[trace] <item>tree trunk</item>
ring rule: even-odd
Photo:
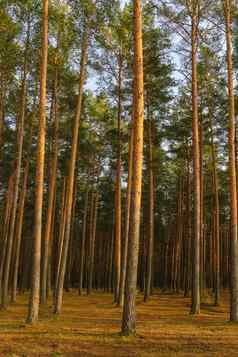
[[[92,224],[91,239],[89,261],[89,277],[88,290],[88,294],[92,293],[93,283],[94,265],[95,249],[96,229],[97,221],[98,201],[98,191],[96,191],[94,195],[93,194],[94,199],[92,203],[92,213],[93,211],[92,220]]]
[[[231,210],[231,280],[231,294],[230,317],[230,321],[238,321],[238,257],[237,224],[237,186],[236,175],[235,140],[235,124],[236,120],[235,115],[235,103],[234,99],[233,78],[233,70],[232,49],[231,18],[231,0],[224,0],[224,8],[226,28],[227,63],[228,90],[229,108],[229,168],[230,188]]]
[[[2,173],[2,166],[3,164],[2,159],[3,143],[4,125],[4,121],[5,103],[5,99],[6,93],[5,95],[6,89],[5,91],[4,77],[2,71],[0,71],[0,190],[2,190],[2,178],[3,180]]]
[[[194,233],[193,256],[193,273],[192,296],[191,314],[199,314],[200,310],[200,235],[201,231],[200,227],[201,219],[201,211],[200,213],[201,206],[200,202],[201,198],[200,173],[200,164],[199,141],[199,131],[198,108],[198,97],[197,74],[197,45],[198,23],[198,0],[192,0],[192,34],[191,38],[192,54],[192,112],[193,152],[194,176]]]
[[[18,122],[17,125],[17,150],[16,167],[16,171],[14,183],[14,193],[10,224],[9,234],[7,242],[7,251],[5,259],[3,279],[1,308],[6,309],[8,304],[8,294],[9,284],[10,270],[12,258],[13,245],[14,241],[14,235],[16,227],[16,218],[18,201],[20,180],[21,174],[22,156],[23,150],[24,130],[24,126],[26,103],[27,74],[28,49],[29,45],[30,29],[30,25],[28,20],[28,27],[27,31],[25,49],[23,69],[23,76],[21,88],[21,104]]]
[[[118,79],[118,125],[117,129],[118,133],[117,163],[116,181],[115,190],[115,244],[114,248],[115,260],[115,291],[114,298],[116,303],[119,304],[120,277],[121,269],[121,165],[121,114],[122,110],[121,99],[122,72],[122,56],[121,51],[118,56],[118,64],[119,68]]]
[[[125,283],[126,275],[127,264],[128,242],[129,229],[130,215],[131,197],[132,175],[133,153],[133,127],[132,127],[128,130],[130,130],[129,135],[129,142],[128,163],[128,178],[127,183],[126,204],[126,211],[125,224],[124,237],[122,253],[122,257],[121,270],[120,281],[119,302],[120,306],[123,306],[124,302]],[[132,120],[133,122],[133,117]]]
[[[88,188],[85,194],[84,211],[83,219],[82,232],[81,249],[79,267],[79,275],[80,273],[79,280],[79,295],[82,295],[83,287],[84,270],[85,258],[85,246],[87,229],[87,225],[88,209],[88,201],[89,191]]]
[[[219,190],[219,183],[217,169],[217,156],[216,149],[214,141],[213,118],[212,96],[211,89],[211,85],[208,72],[209,66],[209,57],[207,52],[206,57],[206,71],[205,75],[207,96],[209,121],[210,131],[211,149],[212,157],[213,191],[214,207],[214,218],[215,250],[215,300],[214,302],[215,306],[218,306],[220,301],[220,225]]]
[[[148,116],[148,148],[149,152],[148,156],[149,186],[149,210],[148,225],[149,223],[148,232],[147,249],[146,274],[145,285],[144,298],[144,302],[146,302],[151,294],[152,276],[153,253],[154,241],[154,183],[153,160],[153,150],[152,127],[152,119]],[[149,116],[149,110],[148,113]]]
[[[8,190],[6,196],[6,201],[4,214],[3,227],[1,237],[2,242],[1,246],[1,250],[0,271],[0,293],[2,296],[2,283],[4,267],[4,264],[7,251],[7,240],[9,229],[10,220],[13,201],[13,196],[14,178],[14,174],[12,174],[9,179],[8,182]]]
[[[203,296],[205,287],[204,280],[205,271],[204,268],[204,250],[205,246],[204,237],[204,216],[205,218],[204,211],[204,187],[203,166],[203,153],[204,149],[203,147],[204,145],[203,140],[204,142],[203,135],[204,137],[203,128],[203,124],[202,113],[200,113],[199,128],[199,141],[200,169],[200,288],[201,296]]]
[[[82,46],[80,70],[79,83],[79,90],[77,106],[74,126],[73,130],[73,134],[71,154],[69,169],[67,193],[66,208],[66,217],[65,232],[62,256],[59,272],[59,276],[58,283],[56,289],[56,296],[54,309],[54,313],[59,314],[61,311],[63,295],[63,289],[66,267],[70,235],[73,196],[75,173],[76,159],[77,155],[78,141],[81,112],[83,93],[83,89],[85,74],[85,69],[87,60],[88,40],[88,24],[86,24],[83,37]]]
[[[48,0],[44,0],[43,3],[42,36],[42,55],[41,62],[40,85],[40,94],[39,117],[39,130],[38,139],[37,156],[36,179],[35,213],[34,242],[34,244],[32,274],[31,288],[27,321],[29,323],[33,323],[38,320],[39,309],[40,287],[41,250],[42,219],[43,198],[44,180],[45,143],[46,114],[45,110],[46,102],[46,88],[47,70],[48,48]]]
[[[55,279],[54,294],[56,298],[56,290],[58,283],[60,267],[62,255],[64,236],[65,232],[66,212],[66,208],[67,188],[67,181],[65,177],[63,179],[63,185],[61,199],[61,208],[60,219],[59,236],[58,240],[56,262],[57,260],[56,267],[56,274]]]
[[[13,271],[13,282],[11,300],[12,302],[16,302],[17,288],[18,278],[19,268],[20,256],[20,252],[22,237],[22,232],[24,215],[25,201],[27,193],[27,188],[29,172],[30,159],[31,151],[32,140],[33,130],[33,125],[32,123],[30,130],[30,137],[28,147],[28,155],[25,166],[24,173],[23,181],[23,185],[20,197],[19,204],[17,220],[16,235],[16,244],[15,259]],[[32,122],[34,124],[34,120],[35,110],[33,115]]]
[[[143,59],[142,34],[142,25],[141,2],[140,0],[134,0],[134,82],[133,100],[134,114],[134,133],[133,156],[134,160],[133,165],[133,174],[131,196],[131,208],[129,234],[128,247],[127,269],[125,293],[125,298],[122,321],[122,335],[133,335],[136,331],[136,321],[135,306],[137,283],[138,254],[139,248],[140,223],[142,176],[143,150],[143,132],[144,110]]]
[[[57,164],[58,160],[58,127],[59,125],[57,105],[58,78],[58,66],[56,62],[55,67],[54,80],[54,84],[52,100],[54,123],[54,129],[52,149],[52,154],[50,166],[51,171],[50,172],[49,192],[47,212],[46,219],[45,233],[44,238],[44,250],[42,268],[41,291],[41,303],[44,304],[46,303],[47,295],[47,273],[49,265],[49,258],[51,235],[52,227],[54,202],[56,191]]]
[[[186,208],[186,245],[185,252],[186,256],[185,263],[186,261],[185,272],[185,280],[184,293],[184,297],[188,297],[189,295],[190,286],[191,282],[191,224],[191,218],[192,213],[191,206],[191,189],[190,160],[190,156],[188,153],[187,164],[187,181],[186,179],[187,187]]]

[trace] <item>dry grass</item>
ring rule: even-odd
[[[142,303],[142,296],[138,296],[137,315],[138,322],[137,327],[138,333],[136,337],[125,338],[120,336],[120,326],[121,310],[112,305],[112,296],[107,294],[95,294],[90,297],[80,297],[75,293],[65,294],[63,313],[60,317],[52,315],[50,306],[44,307],[41,312],[40,320],[36,325],[30,326],[25,324],[25,319],[27,308],[27,296],[18,297],[18,303],[10,306],[7,312],[0,311],[0,356],[13,357],[22,356],[42,356],[117,357],[200,356],[238,356],[238,325],[227,322],[228,318],[228,307],[225,302],[219,307],[214,307],[208,303],[204,304],[200,316],[194,317],[189,315],[189,306],[190,300],[177,295],[154,295],[148,304]]]

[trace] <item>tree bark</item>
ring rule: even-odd
[[[56,193],[57,164],[58,160],[58,129],[59,125],[58,112],[57,108],[58,108],[57,98],[58,94],[58,72],[57,57],[55,60],[55,64],[54,83],[52,100],[53,102],[54,131],[53,135],[52,152],[50,167],[50,175],[49,190],[48,205],[47,210],[45,231],[44,240],[44,250],[42,268],[41,291],[41,295],[40,299],[42,304],[46,304],[47,294],[47,274],[49,265],[49,261],[50,245],[52,228],[54,201]]]
[[[185,252],[186,256],[185,263],[186,264],[185,269],[185,280],[184,293],[184,297],[188,297],[191,283],[191,233],[192,219],[191,204],[192,206],[191,197],[191,185],[190,164],[190,156],[188,153],[187,164],[187,177],[186,184],[187,182],[186,202],[186,241]]]
[[[74,126],[72,143],[71,156],[69,170],[67,190],[66,211],[66,217],[65,232],[62,256],[59,272],[59,276],[58,283],[56,289],[56,296],[54,309],[54,313],[58,314],[61,312],[63,295],[63,289],[66,267],[70,235],[73,196],[75,173],[76,159],[77,155],[78,141],[81,112],[83,93],[83,89],[85,74],[85,69],[87,60],[88,40],[88,34],[89,30],[88,25],[86,22],[82,43],[82,49],[80,69],[79,84],[79,90],[77,106]]]
[[[10,224],[9,235],[7,241],[7,249],[4,266],[3,282],[2,291],[2,297],[1,308],[6,310],[8,303],[8,294],[9,284],[10,270],[12,258],[13,247],[14,239],[14,235],[16,227],[16,218],[18,201],[20,180],[21,174],[22,156],[23,150],[24,130],[24,126],[26,103],[27,74],[28,49],[29,45],[30,31],[30,25],[28,20],[28,27],[26,37],[25,52],[24,56],[23,73],[21,89],[21,100],[19,117],[17,125],[17,146],[16,171],[14,183],[14,193]]]
[[[56,290],[58,283],[60,267],[62,255],[64,236],[65,232],[66,212],[66,208],[67,188],[67,181],[65,177],[63,179],[63,185],[61,199],[61,209],[60,218],[59,237],[57,247],[57,255],[56,260],[57,258],[56,269],[55,283],[54,290],[54,297],[56,297]]]
[[[89,264],[89,275],[88,280],[89,278],[88,286],[88,290],[87,295],[91,294],[93,286],[94,263],[95,251],[96,228],[97,222],[98,201],[98,191],[97,191],[93,194],[92,207],[92,217],[91,230],[90,245]]]
[[[115,190],[115,244],[114,248],[115,260],[115,291],[114,298],[116,303],[119,304],[120,277],[121,269],[121,165],[121,114],[122,110],[121,99],[122,72],[122,56],[121,51],[118,56],[118,65],[119,69],[118,78],[118,125],[117,129],[118,133],[117,132],[118,137],[117,160],[116,181]]]
[[[151,293],[152,283],[152,271],[154,243],[154,181],[153,158],[153,149],[152,126],[152,119],[148,116],[148,148],[149,152],[148,155],[149,187],[149,208],[148,227],[147,250],[146,273],[145,285],[144,298],[144,302],[147,302]],[[148,110],[148,115],[150,115],[149,112]]]
[[[82,234],[81,249],[79,267],[79,275],[80,273],[79,280],[79,295],[82,295],[83,287],[84,270],[85,258],[85,246],[87,230],[87,226],[88,208],[88,201],[89,191],[88,188],[85,194],[84,211],[83,219]]]
[[[0,70],[0,190],[2,190],[2,178],[3,180],[2,174],[3,176],[2,169],[3,169],[2,154],[4,143],[3,139],[4,131],[4,126],[5,108],[5,102],[6,92],[4,80],[3,72],[4,71]]]
[[[7,251],[7,239],[9,231],[9,226],[11,217],[11,213],[13,202],[13,195],[14,179],[14,172],[10,177],[8,181],[8,190],[6,196],[6,200],[4,214],[3,227],[1,235],[2,244],[1,245],[1,250],[0,271],[0,293],[2,296],[2,284],[4,268],[4,264]]]
[[[204,217],[205,219],[204,210],[204,187],[203,166],[203,161],[204,141],[203,124],[202,113],[199,113],[200,116],[199,121],[199,141],[200,169],[200,288],[201,296],[203,296],[205,287],[204,280],[205,271],[204,268],[204,257],[205,253],[204,248],[205,248],[204,235]]]
[[[133,154],[133,124],[132,123],[132,127],[129,130],[129,142],[128,163],[128,176],[127,183],[126,204],[126,213],[125,222],[124,239],[122,253],[122,257],[121,270],[120,281],[119,302],[119,306],[123,306],[124,302],[125,284],[126,274],[127,264],[128,242],[129,228],[130,216],[131,196],[132,176]],[[133,118],[132,117],[132,122],[133,122]]]
[[[27,188],[29,172],[30,160],[32,140],[33,130],[33,125],[32,123],[30,130],[30,137],[28,147],[28,155],[25,166],[24,173],[23,181],[23,185],[20,197],[19,204],[17,220],[16,235],[16,244],[15,259],[13,271],[13,282],[11,300],[12,302],[16,302],[17,290],[18,277],[19,269],[20,256],[20,252],[22,237],[22,232],[24,216],[25,201],[27,193]],[[32,121],[34,124],[35,108],[34,110]]]
[[[235,134],[236,130],[235,125],[236,121],[235,112],[235,107],[233,77],[232,43],[231,20],[231,0],[224,0],[224,8],[226,31],[226,39],[227,61],[228,94],[229,106],[229,169],[230,189],[231,211],[231,273],[231,290],[230,313],[230,321],[238,321],[238,257],[237,222],[237,191],[236,168],[235,141]]]
[[[33,323],[38,320],[39,309],[40,287],[41,250],[42,219],[43,198],[44,180],[45,143],[46,111],[45,109],[46,101],[46,88],[47,70],[48,48],[48,0],[43,0],[43,7],[42,30],[42,53],[41,62],[40,85],[40,94],[39,117],[39,128],[37,152],[36,184],[35,209],[34,245],[33,258],[32,275],[31,288],[27,321],[29,323]]]
[[[194,175],[194,234],[193,257],[193,273],[192,296],[191,314],[200,314],[200,235],[201,231],[200,227],[201,221],[201,211],[200,213],[201,205],[200,165],[199,138],[199,131],[198,108],[198,96],[197,73],[197,46],[198,24],[198,0],[192,0],[192,31],[191,35],[192,57],[192,127],[193,153]]]
[[[215,306],[218,306],[220,302],[220,215],[219,192],[219,182],[217,168],[217,156],[216,149],[214,141],[213,116],[212,96],[211,89],[211,85],[208,72],[209,66],[209,60],[207,52],[205,61],[206,63],[206,71],[205,75],[207,96],[208,106],[209,124],[210,128],[211,152],[212,156],[212,164],[213,186],[214,213],[214,218],[215,250],[215,300],[214,302]]]
[[[131,208],[129,234],[128,248],[127,271],[125,293],[125,299],[123,311],[122,326],[122,335],[133,335],[136,331],[136,314],[135,309],[137,282],[138,253],[139,249],[140,220],[141,202],[142,174],[143,152],[143,132],[144,110],[143,58],[142,35],[142,27],[141,0],[134,0],[134,70],[134,89],[133,93],[134,121],[134,132],[133,155],[134,160],[133,165],[133,174],[131,196]]]

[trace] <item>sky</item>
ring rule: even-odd
[[[122,5],[123,7],[127,1],[128,0],[120,0],[120,1]]]
[[[179,81],[183,80],[184,78],[182,74],[179,70],[181,66],[181,61],[180,56],[172,51],[171,55],[171,59],[174,65],[174,70],[173,74],[175,79]],[[94,91],[98,89],[98,83],[99,77],[96,76],[96,73],[92,71],[89,74],[86,86],[87,89]],[[175,48],[179,40],[179,37],[175,35],[175,36],[172,37],[172,43],[174,48]],[[124,6],[128,1],[129,0],[120,0],[121,5]],[[177,91],[177,87],[173,89]]]

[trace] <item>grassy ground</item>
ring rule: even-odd
[[[154,295],[148,304],[142,303],[142,296],[138,296],[137,312],[137,327],[138,333],[136,337],[125,338],[119,335],[120,327],[121,310],[112,305],[112,296],[107,294],[95,294],[90,297],[78,297],[76,293],[65,294],[63,313],[59,316],[52,316],[50,306],[44,308],[41,312],[40,321],[35,325],[29,326],[24,323],[27,309],[27,297],[18,297],[18,303],[10,306],[7,312],[0,311],[0,356],[12,357],[45,356],[113,357],[203,356],[238,356],[238,324],[228,323],[228,307],[226,303],[217,308],[208,303],[203,305],[200,317],[193,317],[189,315],[189,300],[177,295]]]

